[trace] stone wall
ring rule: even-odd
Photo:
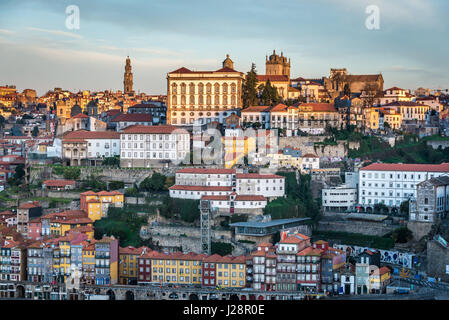
[[[309,153],[315,154],[320,157],[346,157],[348,149],[346,141],[338,141],[336,145],[315,145],[315,143],[321,142],[330,137],[324,136],[295,136],[291,137],[281,137],[279,140],[279,148],[281,149],[287,146],[301,149],[303,155]],[[355,142],[350,144],[352,148],[357,148],[360,146]]]
[[[418,241],[423,237],[425,236],[431,231],[432,227],[432,223],[421,222],[413,221],[409,221],[407,225],[407,228],[411,230],[413,234],[413,238]]]
[[[431,277],[441,278],[442,281],[449,281],[449,274],[446,274],[446,268],[449,264],[449,249],[445,248],[435,240],[431,240],[427,242],[427,275]]]
[[[392,231],[397,227],[393,226],[386,226],[381,223],[369,222],[343,221],[320,221],[317,229],[320,231],[332,231],[354,233],[358,233],[366,235],[375,236],[382,236]]]

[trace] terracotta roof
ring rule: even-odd
[[[111,122],[152,122],[152,115],[148,113],[134,113],[128,114],[130,113],[126,114],[121,114],[114,118]]]
[[[320,256],[322,251],[323,250],[317,249],[319,248],[314,248],[311,246],[310,246],[306,248],[297,253],[297,256]]]
[[[369,171],[367,170],[376,171],[407,171],[428,172],[449,172],[449,163],[435,164],[400,164],[378,163],[374,163],[360,169],[362,171]]]
[[[304,158],[319,158],[318,156],[314,154],[309,153],[302,156]]]
[[[271,82],[288,82],[288,76],[284,75],[257,75],[257,81],[260,82],[267,82],[269,79],[270,81]]]
[[[414,102],[410,101],[396,101],[386,104],[382,105],[385,106],[406,106],[413,107],[411,106],[420,107],[426,106],[421,103]]]
[[[67,185],[71,185],[75,184],[75,181],[73,180],[46,180],[42,183],[44,184],[48,187],[63,187]]]
[[[337,112],[337,111],[334,105],[329,103],[297,103],[292,106],[295,107],[301,108],[304,107],[311,107],[312,111],[309,112]]]
[[[173,131],[177,130],[177,133],[189,134],[188,132],[175,126],[167,125],[148,126],[138,125],[131,125],[133,126],[129,126],[122,130],[121,134],[133,133],[154,134],[171,134],[174,132]]]
[[[256,195],[238,195],[235,197],[235,201],[265,201],[267,200],[264,196]]]
[[[87,118],[89,118],[89,116],[82,113],[80,113],[76,115],[71,118],[72,119]]]
[[[235,169],[217,169],[199,168],[184,168],[179,170],[175,173],[197,174],[235,174]]]
[[[145,247],[136,248],[131,246],[129,246],[124,248],[120,247],[119,248],[119,254],[139,255],[142,253]]]
[[[271,174],[264,174],[252,173],[248,173],[246,174],[236,174],[236,179],[285,179],[285,177],[283,176]]]
[[[75,131],[69,132],[64,135],[63,140],[75,140],[96,139],[120,139],[120,134],[119,132],[111,131],[92,131],[82,130],[79,130]]]
[[[270,109],[270,112],[283,112],[287,111],[288,108],[289,107],[284,104],[279,104],[275,106]]]
[[[32,201],[34,202],[29,202],[21,205],[20,204],[19,209],[29,209],[39,207],[41,206],[39,202],[37,201]]]
[[[241,110],[241,113],[252,112],[269,112],[271,108],[270,106],[248,106],[250,107]]]
[[[201,200],[222,201],[229,201],[229,195],[203,195],[201,198]]]
[[[296,244],[306,240],[310,239],[309,237],[298,233],[291,235],[278,243],[285,244]]]
[[[232,191],[232,187],[222,186],[195,186],[179,185],[175,185],[173,186],[168,189],[173,190],[177,190],[196,191]]]

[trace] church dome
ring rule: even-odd
[[[75,104],[71,109],[71,111],[70,116],[72,117],[77,115],[78,114],[82,113],[82,108],[77,104]]]

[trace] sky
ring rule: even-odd
[[[130,55],[134,77],[134,90],[151,94],[166,94],[166,74],[183,66],[195,70],[218,70],[228,53],[236,70],[246,73],[254,62],[259,74],[265,74],[265,57],[275,51],[291,58],[291,77],[318,78],[329,75],[330,68],[347,68],[349,74],[372,74],[382,72],[385,81],[384,88],[395,86],[413,90],[419,87],[438,89],[449,89],[449,37],[449,1],[445,0],[237,0],[129,0],[0,0],[0,85],[16,85],[18,89],[35,88],[40,96],[57,86],[71,91],[86,90],[123,90],[123,76],[126,56]],[[79,8],[79,29],[69,29],[66,25],[67,17],[66,8],[72,4]],[[372,11],[367,12],[367,7],[374,5],[379,9],[379,29],[366,28],[366,20],[371,21]]]

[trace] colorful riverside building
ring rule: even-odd
[[[119,246],[119,255],[120,259],[119,266],[119,278],[121,284],[129,285],[133,285],[137,284],[138,278],[138,258],[150,249],[146,247],[137,248],[130,246],[123,248]]]
[[[95,284],[95,240],[90,240],[92,241],[87,240],[87,241],[82,242],[82,276],[81,283],[91,285]]]
[[[153,251],[140,259],[149,258],[151,265],[151,272],[152,282],[164,284],[170,283],[181,284],[194,284],[201,285],[202,281],[202,260],[207,257],[205,254],[187,253],[186,254],[178,252],[168,254]]]
[[[240,256],[234,257],[229,255],[227,256],[222,256],[215,254],[205,258],[203,261],[203,280],[202,285],[204,286],[230,288],[242,288],[246,286],[246,256]]]
[[[119,280],[118,264],[119,262],[119,241],[113,236],[109,237],[103,236],[102,240],[97,240],[95,243],[95,285],[104,285],[117,284]]]
[[[83,211],[87,213],[89,218],[95,221],[107,216],[108,209],[110,206],[114,207],[118,207],[122,208],[124,204],[124,194],[117,191],[101,191],[97,193],[92,191],[88,191],[80,194],[80,206]]]

